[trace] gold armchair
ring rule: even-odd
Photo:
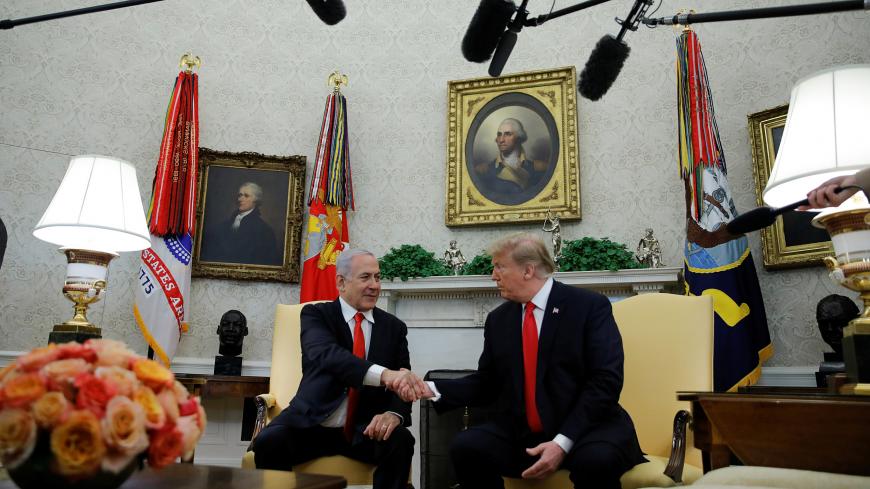
[[[276,308],[269,393],[256,396],[257,416],[254,432],[254,438],[273,417],[278,415],[294,396],[302,377],[301,363],[300,318],[302,308],[306,304],[292,305],[277,304]],[[371,485],[375,466],[367,464],[342,456],[331,456],[319,458],[293,467],[294,471],[302,473],[313,473],[339,475],[347,479],[348,485]],[[242,468],[255,468],[253,451],[247,451],[243,457]]]
[[[677,391],[712,391],[713,317],[712,300],[708,297],[691,297],[659,293],[636,296],[614,303],[613,312],[622,337],[625,355],[623,388],[620,403],[632,416],[641,446],[650,461],[636,466],[621,476],[622,489],[634,489],[642,487],[671,487],[679,483],[688,484],[701,477],[701,454],[687,439],[687,425],[691,418],[688,403],[675,400]],[[561,470],[541,482],[506,478],[506,489],[536,488],[543,489],[572,487],[567,471]]]

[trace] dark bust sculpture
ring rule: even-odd
[[[843,348],[842,344],[843,332],[843,328],[853,319],[859,315],[859,308],[850,298],[841,295],[833,294],[827,296],[820,300],[817,306],[816,317],[819,329],[822,337],[825,342],[833,348],[838,358],[842,358]]]
[[[242,352],[243,339],[248,333],[245,316],[239,310],[230,310],[223,314],[217,330],[220,342],[219,350],[220,356],[215,356],[215,362],[214,375],[241,375],[241,370],[242,358],[238,356]]]
[[[817,305],[816,316],[819,330],[824,341],[833,348],[834,352],[824,352],[824,358],[816,374],[817,387],[827,387],[829,382],[829,376],[842,373],[846,370],[843,358],[843,328],[847,326],[850,321],[859,315],[859,308],[849,297],[833,294],[822,298]]]

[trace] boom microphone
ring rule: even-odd
[[[623,26],[616,37],[606,35],[600,39],[593,50],[581,74],[578,84],[578,90],[585,98],[595,101],[601,98],[608,90],[618,76],[631,50],[622,39],[628,30],[636,30],[640,20],[652,3],[652,0],[635,0],[631,10],[624,21],[616,20]]]
[[[726,224],[726,228],[729,233],[735,236],[759,230],[773,224],[778,216],[784,213],[809,204],[808,199],[803,200],[778,208],[774,208],[767,206],[762,206],[740,215]],[[842,190],[852,188],[863,190],[860,186],[848,185],[835,188],[834,192],[839,194]]]
[[[517,8],[512,0],[481,0],[477,10],[471,20],[462,42],[462,53],[466,60],[479,63],[489,60],[497,46],[501,37],[505,32],[506,27]]]
[[[346,9],[342,0],[306,0],[309,5],[317,16],[325,23],[329,25],[335,25],[346,17]]]

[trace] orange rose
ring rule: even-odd
[[[36,444],[37,434],[36,425],[30,413],[20,409],[8,409],[0,411],[0,461],[9,469],[13,469],[29,458]]]
[[[0,369],[0,386],[5,378],[8,375],[16,369],[17,365],[15,362],[13,362]]]
[[[143,386],[136,390],[133,400],[141,406],[145,415],[145,424],[148,429],[158,429],[164,426],[166,419],[166,415],[164,410],[153,391],[147,387]]]
[[[135,456],[147,448],[148,444],[148,438],[145,431],[144,412],[140,405],[123,396],[116,396],[109,401],[106,408],[106,416],[101,422],[104,440],[109,448],[108,453],[102,464],[102,469],[116,473],[124,469]]]
[[[38,370],[48,363],[57,359],[59,354],[58,348],[56,344],[50,343],[49,345],[37,348],[18,358],[16,363],[25,371],[34,371]]]
[[[106,405],[111,398],[115,397],[116,391],[113,385],[102,380],[89,373],[83,373],[76,378],[74,385],[79,389],[76,398],[76,407],[83,409],[87,409],[94,413],[98,418],[102,418]]]
[[[149,465],[157,469],[161,468],[171,463],[182,454],[183,444],[183,438],[182,433],[178,430],[174,424],[168,423],[163,428],[152,433],[150,439],[150,444],[148,450],[148,457]]]
[[[50,439],[51,449],[54,455],[52,466],[58,474],[75,479],[88,477],[94,475],[99,469],[104,456],[107,451],[101,435],[99,422],[94,414],[89,411],[83,410],[72,412],[69,417],[52,431]]]
[[[28,408],[30,404],[43,395],[46,391],[45,380],[37,373],[28,373],[10,378],[3,386],[3,405],[9,407]]]
[[[38,426],[45,429],[50,429],[61,421],[69,407],[69,403],[62,393],[53,391],[46,393],[35,402],[32,407],[32,413]]]
[[[173,373],[161,364],[153,360],[141,359],[134,362],[132,371],[133,370],[139,380],[156,392],[158,392],[166,387],[172,387],[174,379]]]

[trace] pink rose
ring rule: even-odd
[[[115,389],[117,394],[128,397],[132,397],[135,390],[140,384],[136,378],[135,374],[129,370],[116,366],[101,366],[96,368],[94,375],[98,378],[112,385]]]
[[[192,455],[195,449],[202,432],[197,419],[197,415],[179,417],[176,425],[182,436],[182,457],[186,459]]]
[[[87,348],[81,344],[72,342],[62,344],[58,347],[59,357],[61,359],[76,358],[80,358],[89,363],[94,363],[97,357],[96,352],[89,348]]]
[[[45,365],[57,359],[59,355],[58,346],[52,343],[46,346],[37,348],[18,358],[16,362],[19,367],[24,371],[36,371],[40,369]]]
[[[179,416],[179,407],[175,396],[171,389],[163,389],[157,396],[157,398],[164,410],[166,414],[168,421],[174,423]]]
[[[101,339],[93,340],[86,341],[85,346],[96,352],[97,356],[96,364],[103,366],[116,366],[124,368],[128,368],[131,361],[140,357],[133,352],[122,342],[115,340]]]
[[[44,366],[40,371],[48,380],[49,389],[54,390],[60,390],[67,394],[69,394],[69,390],[65,388],[70,386],[78,375],[91,371],[92,366],[84,360],[80,358],[74,358],[70,359],[58,360]],[[73,398],[68,396],[69,400]]]
[[[124,396],[116,396],[109,401],[106,407],[106,415],[101,421],[103,437],[108,449],[106,458],[102,461],[102,468],[113,473],[118,473],[128,465],[134,457],[146,449],[148,445],[148,439],[145,428],[145,416],[141,406]]]

